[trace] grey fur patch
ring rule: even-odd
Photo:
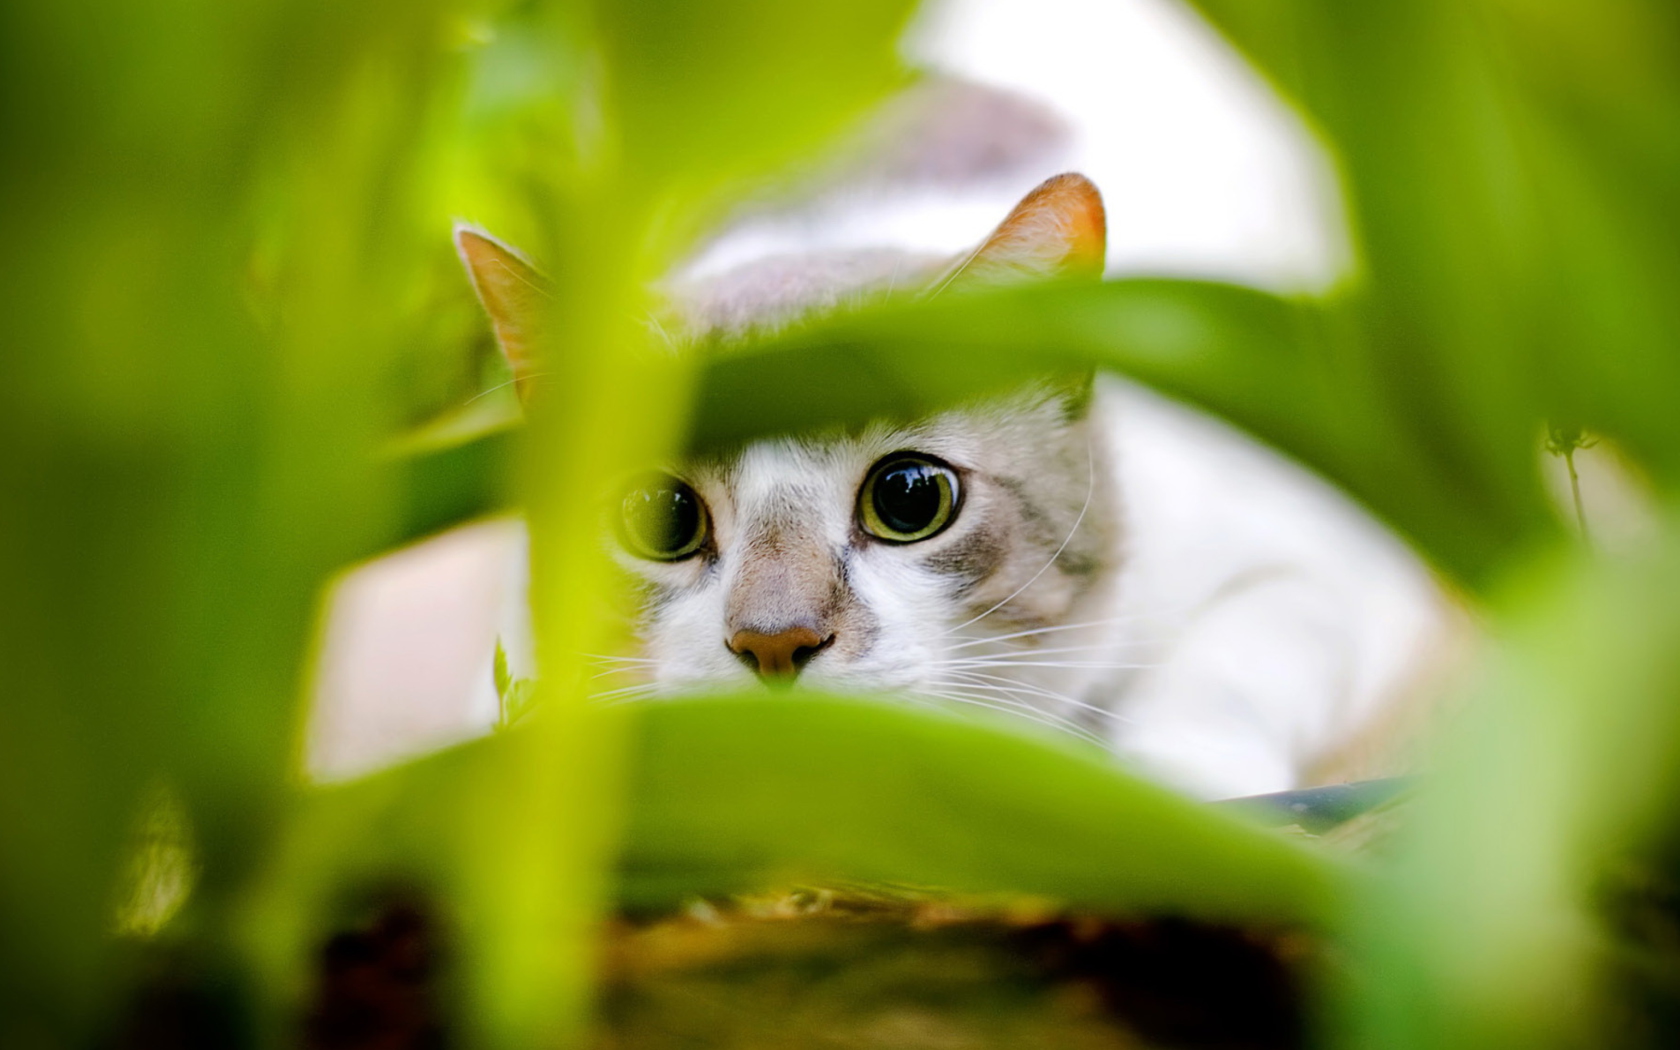
[[[959,542],[936,552],[928,557],[924,564],[935,572],[952,577],[956,585],[953,592],[955,597],[964,597],[999,570],[1005,560],[1007,552],[1006,538],[993,528],[981,527],[973,530]]]
[[[1067,530],[1066,526],[1058,527],[1052,520],[1048,512],[1033,499],[1027,484],[1023,479],[999,475],[991,477],[991,481],[1013,498],[1016,510],[1029,532],[1028,538],[1033,544],[1044,547],[1046,559],[1064,537]]]

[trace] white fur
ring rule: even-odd
[[[1155,665],[1130,683],[1124,707],[1132,722],[1115,738],[1116,749],[1164,779],[1206,796],[1248,794],[1294,787],[1317,758],[1341,747],[1415,687],[1435,656],[1450,618],[1447,602],[1424,567],[1396,540],[1329,485],[1218,422],[1116,379],[1102,385],[1125,503],[1131,557],[1122,576],[1117,611],[1161,624],[1145,660]]]

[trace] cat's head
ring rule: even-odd
[[[1113,476],[1091,418],[1089,381],[1044,380],[1013,393],[906,423],[877,422],[847,433],[758,441],[732,453],[701,457],[632,485],[615,531],[618,556],[647,586],[640,633],[656,687],[802,679],[815,685],[893,690],[1015,706],[1033,687],[1055,695],[1076,688],[1061,659],[1029,660],[1033,651],[1064,650],[1080,624],[1101,614],[1117,569]],[[704,281],[673,286],[673,306],[694,338],[712,338],[788,321],[888,286],[915,282],[930,295],[954,282],[1006,280],[1061,272],[1100,273],[1104,246],[1104,212],[1095,188],[1081,176],[1064,174],[1030,193],[975,250],[952,262],[877,253],[772,260]],[[535,372],[529,357],[544,279],[517,254],[474,230],[460,229],[456,243],[518,379],[528,383]]]

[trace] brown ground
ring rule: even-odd
[[[900,895],[805,891],[720,903],[696,903],[678,914],[614,921],[607,937],[593,1050],[905,1050],[1121,1050],[1154,1047],[1260,1050],[1304,1046],[1307,1024],[1300,992],[1301,971],[1316,955],[1312,940],[1287,931],[1246,931],[1167,920],[1124,922],[1075,917],[1027,907],[964,909]],[[412,905],[398,905],[359,930],[342,933],[323,948],[320,993],[306,1039],[312,1050],[431,1048],[451,1045],[437,984],[442,938]]]

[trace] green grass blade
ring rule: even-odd
[[[675,907],[691,895],[772,889],[793,880],[866,881],[1001,898],[1030,897],[1105,912],[1186,915],[1216,921],[1319,924],[1336,914],[1355,876],[1342,862],[1126,773],[1106,753],[1019,722],[958,716],[888,701],[785,694],[690,699],[590,711],[591,731],[629,740],[628,816],[616,895],[631,907]],[[361,888],[418,884],[457,902],[473,877],[472,850],[491,862],[511,855],[497,811],[484,805],[499,790],[517,790],[518,749],[541,746],[546,736],[521,727],[346,786],[317,789],[306,798],[247,913],[247,944],[264,972],[302,994],[296,978]],[[469,909],[449,915],[469,923],[483,913]]]
[[[1090,286],[1053,284],[922,302],[892,303],[816,322],[775,337],[717,352],[702,362],[688,443],[692,451],[708,451],[775,434],[851,426],[875,418],[910,419],[1043,376],[1101,367],[1119,371],[1226,417],[1341,485],[1400,531],[1433,563],[1475,589],[1484,585],[1512,552],[1539,545],[1556,527],[1532,455],[1511,461],[1509,474],[1482,478],[1483,464],[1444,445],[1419,443],[1404,409],[1383,391],[1347,374],[1334,347],[1341,330],[1337,305],[1285,299],[1237,286],[1191,281],[1135,279]],[[450,460],[414,465],[415,490],[448,489]],[[1523,450],[1544,423],[1538,409],[1520,426],[1485,439]],[[469,508],[493,502],[482,492],[460,503]],[[464,460],[492,453],[484,451],[454,453]]]
[[[755,889],[783,880],[836,878],[929,886],[962,893],[1031,895],[1102,910],[1181,914],[1214,920],[1317,921],[1326,917],[1348,874],[1327,858],[1123,772],[1112,758],[1093,748],[1027,728],[924,711],[900,703],[794,695],[670,701],[643,710],[630,787],[632,802],[623,870],[623,893],[631,903],[674,903],[689,894]]]
[[[1665,929],[1659,889],[1643,900],[1645,878],[1660,888],[1673,872],[1673,801],[1680,789],[1680,649],[1680,532],[1670,518],[1662,541],[1627,557],[1554,557],[1532,567],[1495,599],[1505,625],[1502,643],[1486,656],[1431,777],[1414,801],[1409,826],[1397,845],[1392,879],[1377,884],[1350,926],[1373,980],[1351,989],[1349,1046],[1459,1048],[1631,1045],[1643,1010],[1633,1002],[1625,969],[1612,980],[1613,964],[1643,957],[1672,975],[1674,947],[1653,932]]]

